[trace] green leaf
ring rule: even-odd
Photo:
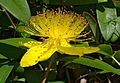
[[[27,22],[30,17],[31,16],[29,7],[27,1],[28,0],[0,0],[0,5],[1,5],[7,10],[14,16],[18,19],[25,23]]]
[[[81,57],[77,59],[74,59],[73,62],[74,63],[80,64],[92,67],[103,70],[107,72],[110,72],[120,75],[120,69],[117,69],[106,63],[102,61],[97,59],[95,60],[90,59]]]
[[[105,40],[108,41],[111,37],[117,25],[116,24],[114,20],[117,18],[116,9],[114,8],[107,8],[103,6],[102,5],[101,9],[104,9],[104,11],[97,10],[97,17],[99,26],[102,34]],[[102,7],[103,7],[104,8],[102,8]]]
[[[100,48],[100,52],[99,50],[98,53],[111,57],[113,54],[112,47],[110,45],[104,44],[100,44],[98,47]]]
[[[10,39],[6,39],[0,40],[0,44],[1,43],[7,44],[12,46],[19,47],[23,45],[25,43],[29,41],[36,41],[34,39],[28,38],[8,38]]]
[[[120,17],[117,17],[114,21],[114,23],[116,26],[114,30],[114,32],[111,38],[111,41],[114,42],[120,37]]]
[[[0,54],[0,59],[7,59],[7,57],[3,56],[5,55]]]
[[[16,76],[12,82],[13,83],[25,83],[25,78],[22,78],[21,76],[21,78],[17,76]],[[10,81],[6,82],[6,83],[10,83],[8,82]]]
[[[5,82],[8,77],[14,66],[12,65],[4,65],[0,67],[0,83],[5,83]]]
[[[10,62],[8,59],[0,59],[0,66],[7,64]]]
[[[73,56],[75,57],[71,56],[69,56],[67,57],[61,58],[60,61],[70,62],[74,61],[72,60],[78,58],[78,57]]]
[[[0,54],[8,58],[8,59],[12,59],[11,60],[20,58],[25,52],[27,50],[13,46],[3,43],[0,43]]]
[[[97,41],[99,41],[100,35],[99,29],[96,21],[94,17],[87,12],[84,12],[83,15],[87,20],[89,24],[94,36]]]
[[[30,37],[30,34],[26,33],[25,30],[25,26],[26,28],[25,24],[21,23],[20,22],[17,26],[16,31],[20,33],[18,34],[22,34],[20,35],[24,38]]]
[[[92,4],[104,2],[107,2],[109,0],[91,0],[93,1],[89,0],[42,0],[45,1],[43,2],[47,4],[58,5],[83,5]]]
[[[10,39],[0,40],[0,54],[6,58],[7,57],[9,59],[17,59],[21,57],[25,52],[26,50],[22,48],[23,43],[30,41],[33,41],[33,39],[27,38],[12,38]]]
[[[18,66],[15,71],[18,72],[23,73],[24,72],[24,68],[20,66]]]
[[[75,59],[79,57],[77,56],[69,56],[61,58],[58,60],[61,62],[62,60],[63,65],[61,66],[61,70],[63,68],[76,69],[80,68],[82,67],[78,65],[80,64],[76,64],[72,62],[74,58]]]

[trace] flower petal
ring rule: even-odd
[[[97,47],[64,47],[60,46],[59,45],[58,50],[66,54],[73,55],[77,55],[81,56],[85,54],[88,54],[99,51],[99,48]]]
[[[55,46],[51,44],[46,44],[42,46],[39,46],[41,45],[35,46],[33,47],[28,50],[22,58],[20,62],[20,65],[23,67],[27,67],[32,66],[36,64],[40,61],[43,61],[49,59],[56,50]]]
[[[68,43],[70,42],[65,39],[61,39],[60,42],[60,46],[66,47],[70,47],[72,46]]]
[[[34,41],[30,41],[26,43],[24,43],[24,47],[25,46],[29,48],[43,44],[41,43],[43,42]]]

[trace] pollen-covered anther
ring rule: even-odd
[[[42,15],[40,11],[37,11],[36,14],[36,16],[38,16]]]

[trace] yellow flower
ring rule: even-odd
[[[80,34],[86,27],[88,25],[85,19],[80,15],[75,13],[69,12],[64,12],[59,10],[58,12],[54,11],[49,11],[48,9],[45,13],[37,15],[38,16],[32,16],[30,19],[28,27],[26,31],[28,33],[32,35],[43,37],[47,37],[43,42],[39,42],[31,41],[27,43],[23,44],[27,47],[30,48],[25,54],[22,58],[20,62],[20,65],[23,67],[27,67],[32,66],[36,64],[40,61],[48,60],[52,55],[56,51],[64,53],[71,55],[76,55],[81,56],[85,54],[87,54],[98,51],[100,49],[96,47],[74,47],[69,43],[71,39],[72,40],[73,40],[81,36],[80,35]]]

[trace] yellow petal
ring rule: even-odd
[[[100,49],[97,47],[64,47],[60,46],[59,48],[58,46],[58,50],[66,54],[73,55],[77,55],[81,56],[85,54],[89,54],[95,52],[96,52]]]
[[[70,42],[65,39],[60,39],[60,46],[65,47],[70,47],[72,46],[68,43]]]
[[[39,46],[35,46],[29,49],[22,58],[20,62],[20,65],[23,67],[27,67],[32,66],[36,64],[40,61],[43,61],[49,59],[56,50],[55,46],[53,45],[46,45],[42,46],[38,45]]]
[[[25,46],[29,48],[43,44],[41,43],[43,42],[34,41],[30,41],[26,43],[24,43],[24,47]]]

